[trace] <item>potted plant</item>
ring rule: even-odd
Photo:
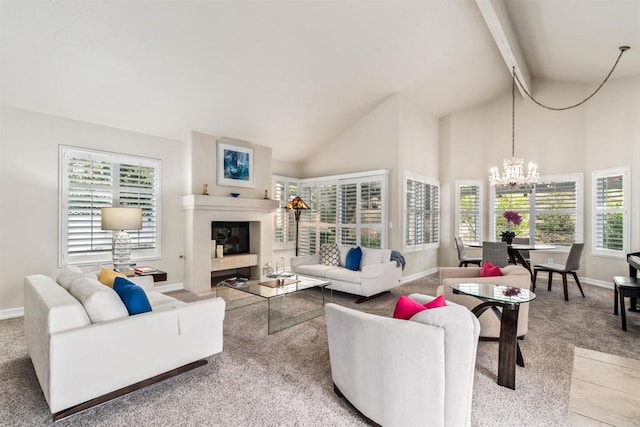
[[[511,228],[512,224],[516,226],[520,225],[522,221],[522,216],[518,212],[514,211],[505,211],[502,216],[506,219],[507,225],[507,230],[501,232],[501,240],[507,243],[507,244],[511,244],[516,234]]]

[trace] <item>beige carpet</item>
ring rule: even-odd
[[[323,316],[271,335],[267,334],[266,303],[262,302],[227,311],[224,325],[224,352],[210,357],[207,365],[59,422],[56,426],[234,426],[363,426],[367,423],[346,403],[333,393],[326,338],[326,328]],[[497,386],[497,342],[479,342],[473,395],[472,426],[569,426],[569,396],[575,346],[635,359],[640,355],[640,313],[629,313],[627,333],[621,330],[619,317],[613,316],[613,290],[584,285],[587,298],[581,298],[575,285],[570,286],[570,302],[563,301],[561,285],[555,284],[552,293],[541,287],[530,309],[529,333],[521,343],[526,365],[516,370],[516,391]],[[0,426],[29,426],[52,425],[51,417],[26,351],[22,318],[0,321]],[[434,295],[438,279],[432,276],[397,288],[390,294],[359,305],[354,304],[356,297],[334,292],[334,302],[381,315],[390,316],[398,296],[417,292]],[[176,292],[183,299],[195,298],[185,292]]]

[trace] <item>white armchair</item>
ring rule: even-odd
[[[467,308],[447,301],[447,306],[423,311],[413,316],[409,321],[373,315],[330,303],[325,306],[328,339],[332,376],[336,393],[344,397],[368,419],[385,426],[470,426],[472,395],[477,345],[480,328],[478,320]],[[430,296],[415,294],[408,296],[422,304],[435,299]]]

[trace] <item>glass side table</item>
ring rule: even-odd
[[[536,299],[535,294],[529,290],[502,285],[471,283],[449,285],[454,293],[476,297],[483,302],[472,309],[472,312],[477,318],[490,308],[501,321],[499,344],[498,379],[498,384],[515,390],[515,363],[524,368],[524,362],[520,348],[517,342],[517,331],[519,308],[520,304],[527,303]],[[497,309],[502,307],[502,311]]]

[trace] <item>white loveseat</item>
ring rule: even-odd
[[[187,304],[153,290],[153,278],[143,276],[130,279],[144,289],[152,308],[151,312],[129,316],[125,308],[125,317],[120,316],[121,307],[114,306],[113,297],[119,298],[115,291],[99,282],[95,274],[67,270],[57,277],[64,277],[65,286],[71,287],[80,280],[91,289],[91,280],[108,292],[91,293],[84,291],[80,293],[80,300],[52,278],[39,274],[26,277],[24,285],[24,321],[27,346],[38,379],[54,419],[58,419],[141,387],[139,383],[156,381],[206,363],[205,358],[222,351],[225,302],[217,298]],[[98,315],[105,317],[105,321],[95,322]],[[86,310],[92,310],[91,319]]]
[[[292,257],[291,262],[292,271],[297,274],[331,281],[331,289],[348,293],[359,295],[363,297],[371,297],[399,286],[402,275],[402,269],[395,260],[391,260],[391,249],[380,249],[362,248],[362,257],[359,270],[355,271],[350,270],[345,267],[347,254],[350,249],[356,247],[349,245],[338,245],[339,253],[339,266],[321,264],[320,254],[306,256]]]

